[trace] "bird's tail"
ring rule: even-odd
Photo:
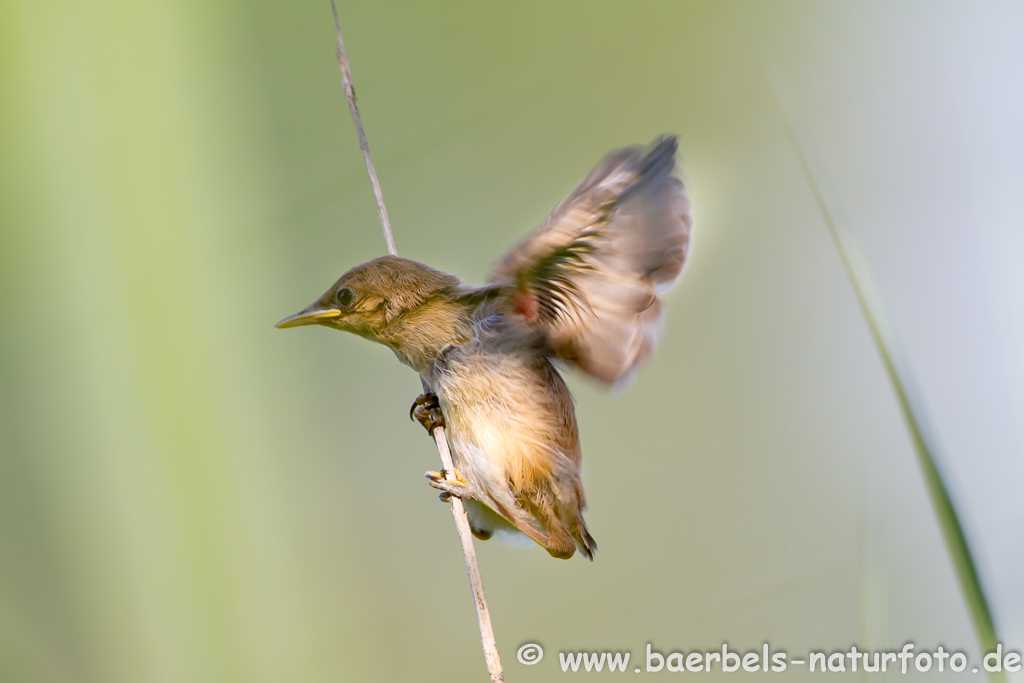
[[[589,561],[593,562],[595,554],[598,548],[595,540],[590,534],[582,517],[580,517],[575,528],[570,532],[580,551]]]

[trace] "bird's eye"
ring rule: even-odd
[[[339,305],[343,308],[349,307],[354,297],[354,294],[352,290],[348,288],[343,288],[337,292],[336,299]]]

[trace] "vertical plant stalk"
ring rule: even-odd
[[[356,130],[364,160],[373,189],[380,219],[389,254],[397,256],[397,251],[394,241],[386,208],[379,182],[369,149],[367,140],[358,109],[355,91],[353,85],[351,72],[334,0],[331,0],[331,7],[337,34],[336,55],[342,78],[342,84]]]
[[[461,541],[465,564],[474,598],[483,651],[491,683],[503,682],[503,672],[490,617],[467,514],[462,499],[456,496],[451,496],[451,512]],[[454,481],[454,465],[443,426],[437,426],[432,432],[446,475],[446,480]]]
[[[494,634],[467,514],[461,497],[451,496],[451,511],[462,546],[465,564],[473,595],[485,660],[491,683],[503,682],[503,672]],[[337,46],[336,53],[345,94],[356,129],[364,159],[377,202],[378,211],[389,253],[393,256],[397,254],[383,197],[368,146],[357,104],[349,64],[334,0],[330,0],[337,34]],[[454,481],[454,465],[444,428],[437,426],[432,432],[447,480]]]
[[[992,613],[965,533],[952,497],[944,479],[940,465],[941,452],[936,432],[929,421],[904,355],[873,282],[870,272],[852,236],[835,219],[794,129],[786,79],[780,69],[775,68],[770,75],[791,146],[838,252],[886,371],[914,446],[918,461],[966,603],[973,622],[983,655],[995,651],[999,640]],[[1005,672],[989,672],[990,680],[1006,681]]]

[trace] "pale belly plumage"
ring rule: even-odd
[[[580,475],[580,451],[572,397],[560,376],[544,356],[475,339],[464,345],[450,349],[437,360],[425,380],[439,400],[456,468],[484,494],[479,501],[467,500],[467,508],[473,528],[484,535],[497,531],[523,530],[554,554],[571,554],[584,536],[589,539],[581,514],[585,503]]]

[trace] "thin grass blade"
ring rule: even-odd
[[[839,254],[895,394],[915,449],[920,467],[983,653],[994,652],[999,641],[994,619],[977,568],[971,548],[941,467],[943,460],[936,431],[931,424],[898,339],[894,332],[869,270],[845,221],[835,219],[843,215],[840,206],[835,202],[830,206],[794,128],[791,104],[784,74],[776,68],[771,78],[788,136],[796,157]],[[1004,672],[988,672],[991,681],[1006,681]]]

